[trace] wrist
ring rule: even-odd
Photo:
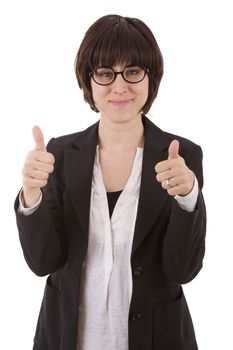
[[[22,203],[25,208],[30,208],[37,204],[39,202],[41,195],[41,190],[39,189],[32,189],[28,190],[24,188],[23,188],[22,192],[22,196],[21,197]]]

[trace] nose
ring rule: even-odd
[[[124,80],[121,74],[117,74],[116,78],[112,84],[112,88],[113,92],[117,94],[121,94],[126,92],[128,87],[128,83]]]

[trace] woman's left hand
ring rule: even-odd
[[[174,140],[169,144],[168,155],[168,159],[160,162],[156,164],[155,168],[156,174],[157,172],[156,178],[158,182],[160,182],[162,187],[167,191],[169,195],[173,196],[177,195],[181,196],[185,196],[191,192],[193,188],[194,184],[194,179],[195,179],[193,171],[188,168],[183,158],[179,154],[179,140]]]

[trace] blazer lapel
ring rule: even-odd
[[[144,126],[145,139],[144,148],[142,168],[141,184],[139,198],[137,217],[135,225],[134,240],[133,239],[132,255],[143,240],[151,227],[158,217],[166,201],[169,197],[165,190],[162,188],[160,183],[156,180],[155,165],[161,161],[167,159],[167,152],[169,144],[169,140],[165,134],[158,128],[146,117],[142,117],[142,119]]]
[[[65,150],[64,160],[65,178],[66,186],[73,204],[73,207],[78,217],[81,226],[84,232],[88,234],[89,224],[89,216],[90,202],[92,178],[94,162],[98,138],[98,127],[99,121],[78,135],[73,141],[72,148]]]

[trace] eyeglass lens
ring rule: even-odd
[[[117,74],[121,74],[126,81],[131,83],[135,83],[139,82],[144,79],[145,73],[145,69],[141,67],[137,66],[133,67],[127,67],[121,72],[114,72],[113,69],[109,68],[101,67],[97,69],[93,72],[93,78],[97,84],[105,85],[109,84],[114,81]]]

